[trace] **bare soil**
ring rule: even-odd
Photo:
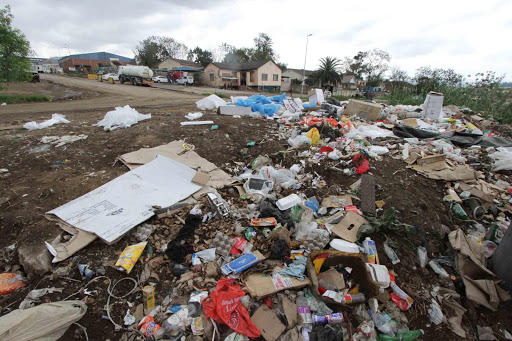
[[[233,169],[238,161],[247,166],[258,154],[268,155],[274,162],[288,167],[299,160],[296,152],[286,153],[286,140],[278,140],[278,125],[271,120],[239,119],[208,113],[202,118],[214,121],[220,129],[210,131],[210,126],[179,126],[186,113],[196,111],[194,102],[201,97],[165,90],[102,83],[81,79],[52,78],[51,82],[64,84],[42,83],[38,91],[46,91],[54,93],[76,91],[80,100],[64,100],[51,103],[23,104],[0,107],[0,126],[19,125],[32,120],[41,121],[49,118],[51,112],[64,113],[71,123],[36,131],[28,131],[20,128],[3,130],[0,136],[0,168],[7,168],[10,172],[0,178],[0,198],[10,198],[0,209],[0,249],[15,243],[39,246],[45,241],[50,241],[62,230],[44,218],[44,213],[76,198],[127,172],[127,168],[115,160],[119,155],[146,147],[153,147],[180,139],[194,145],[198,154],[226,170]],[[460,340],[444,325],[428,327],[428,292],[432,285],[439,284],[439,278],[431,271],[421,270],[417,265],[416,247],[425,237],[433,253],[449,254],[442,225],[451,230],[458,228],[442,201],[446,186],[444,182],[427,179],[406,168],[402,161],[386,157],[381,161],[372,161],[371,165],[378,189],[377,200],[385,200],[385,208],[395,207],[400,221],[416,226],[419,232],[415,237],[400,233],[387,235],[399,244],[398,255],[402,261],[394,267],[385,256],[382,246],[385,237],[382,233],[371,236],[377,243],[381,262],[397,273],[397,283],[415,299],[414,307],[405,313],[410,320],[409,329],[425,329],[424,340]],[[138,278],[156,245],[170,241],[182,225],[171,218],[153,219],[148,222],[158,226],[144,254],[128,276],[112,267],[123,248],[136,240],[128,235],[115,245],[106,245],[98,240],[77,254],[80,263],[89,264],[93,270],[104,267],[107,275],[113,282],[124,277]],[[88,312],[78,323],[87,328],[89,340],[119,340],[124,333],[115,331],[104,310],[107,297],[105,281],[92,283],[89,289],[98,291],[97,295],[87,298]],[[49,287],[64,287],[63,293],[50,294],[43,299],[48,302],[61,300],[76,292],[90,280],[80,278],[77,268],[73,267],[68,279],[32,278],[26,287],[0,299],[1,316],[15,309],[31,289]],[[463,298],[463,305],[469,310],[462,324],[472,330],[476,330],[476,325],[491,326],[497,336],[502,334],[501,329],[511,330],[510,307],[504,306],[494,313],[482,308],[476,308]],[[107,132],[94,125],[114,106],[130,104],[141,113],[152,113],[152,118],[128,128]],[[347,190],[359,177],[346,175],[330,169],[327,163],[313,166],[309,165],[307,171],[315,171],[327,181],[327,187],[315,189],[308,185],[303,190],[320,198]],[[204,224],[185,242],[197,251],[197,240],[207,240],[218,229],[235,236],[233,220]],[[169,260],[161,262],[154,272],[160,277],[156,284],[157,302],[172,292],[174,275],[170,271],[172,264]],[[89,138],[61,147],[45,147],[39,140],[44,136],[60,136],[85,133]],[[111,308],[112,318],[121,325],[128,304],[115,301]],[[221,194],[241,207],[248,205],[233,190],[225,189]],[[85,339],[79,327],[72,325],[62,340]],[[139,289],[125,299],[136,306],[142,302],[142,293]],[[120,296],[131,289],[131,282],[122,282],[115,290]],[[16,255],[11,261],[2,265],[5,269],[18,264]],[[349,308],[342,313],[357,326]],[[262,238],[254,244],[264,249],[269,247]],[[26,92],[34,94],[33,84],[27,84]],[[257,145],[248,148],[247,143],[255,141]],[[216,283],[205,283],[204,287],[213,287]],[[75,297],[82,300],[86,295],[80,294]],[[477,339],[470,332],[468,339]],[[188,299],[182,291],[184,303]],[[454,284],[441,283],[449,287]]]

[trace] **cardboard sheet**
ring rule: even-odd
[[[135,169],[151,161],[160,155],[179,162],[193,169],[202,171],[211,176],[207,184],[208,187],[217,188],[221,188],[234,182],[230,175],[219,169],[216,165],[200,156],[195,152],[191,150],[186,151],[183,147],[183,142],[179,141],[174,141],[167,144],[151,148],[143,148],[136,151],[125,154],[119,157],[120,162],[121,161],[131,170]]]
[[[357,242],[357,233],[361,225],[369,222],[366,219],[353,211],[349,211],[346,215],[336,226],[331,229],[331,232],[335,234],[345,240],[352,242]]]
[[[281,335],[285,331],[286,327],[280,320],[275,313],[271,310],[263,303],[258,309],[251,318],[251,320],[258,328],[260,330],[261,334],[266,341],[276,341]]]
[[[274,294],[280,291],[290,289],[298,289],[312,284],[306,276],[305,281],[300,281],[294,278],[281,275],[277,273],[281,268],[277,267],[273,274],[254,273],[249,275],[245,279],[245,285],[252,297],[263,298]]]
[[[95,234],[107,243],[113,243],[131,229],[146,220],[154,214],[152,208],[155,204],[165,208],[186,198],[203,187],[191,182],[197,171],[178,162],[159,155],[152,161],[115,179],[91,192],[47,213],[58,217],[74,227]]]

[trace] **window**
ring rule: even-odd
[[[273,74],[273,81],[279,81],[279,75],[277,74]]]
[[[267,81],[268,79],[268,75],[264,73],[263,75],[262,73],[262,81]]]
[[[215,76],[213,73],[209,75],[210,79],[210,81],[214,81],[214,76]]]

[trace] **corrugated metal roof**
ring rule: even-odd
[[[123,62],[134,62],[134,59],[106,52],[92,52],[94,53],[73,54],[59,59],[59,63],[63,62],[70,59],[80,59],[101,60],[110,60],[110,58],[116,58]]]
[[[218,62],[211,63],[221,69],[231,70],[236,71],[245,71],[257,69],[265,64],[271,60],[264,60],[262,61],[255,61],[244,63],[216,63]]]

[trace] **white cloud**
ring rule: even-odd
[[[68,1],[54,0],[17,0],[10,2],[15,19],[13,24],[25,33],[39,56],[67,55],[66,44],[72,53],[106,51],[132,57],[134,48],[138,42],[151,35],[164,35],[172,37],[192,48],[196,46],[212,49],[225,42],[238,47],[252,46],[254,37],[260,32],[265,32],[272,38],[281,61],[294,68],[302,68],[304,61],[306,34],[313,33],[308,45],[307,69],[317,68],[319,59],[326,56],[344,57],[353,56],[359,51],[380,48],[391,53],[393,65],[400,66],[412,74],[420,66],[451,68],[464,75],[492,69],[499,74],[509,73],[507,79],[512,80],[512,49],[506,38],[512,36],[512,1],[488,0],[482,3],[464,0],[417,2],[408,0],[370,1],[357,1],[253,0],[226,1],[178,0],[126,0],[121,3],[97,0],[87,1],[87,9]]]

